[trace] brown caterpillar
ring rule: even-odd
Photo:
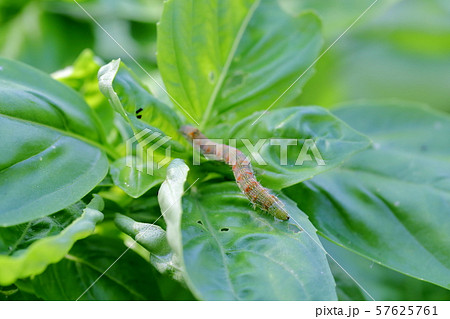
[[[210,140],[200,132],[197,128],[190,126],[184,126],[180,128],[180,132],[199,149],[204,156],[210,159],[224,162],[231,166],[237,183],[240,189],[253,204],[277,218],[283,220],[288,220],[289,216],[284,208],[284,204],[266,188],[261,185],[256,179],[250,161],[246,155],[236,148],[223,144],[218,144]]]

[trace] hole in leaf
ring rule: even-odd
[[[215,79],[215,75],[213,71],[212,70],[209,74],[209,81],[212,83],[214,83]]]
[[[200,220],[198,220],[197,223],[201,225],[203,225],[203,222]]]
[[[288,229],[294,233],[298,233],[302,231],[302,229],[298,227],[299,226],[293,224],[289,224],[288,227]]]
[[[248,74],[240,70],[237,70],[227,79],[225,83],[225,87],[222,91],[222,95],[221,93],[222,98],[225,98],[231,94],[235,94],[233,93],[240,88],[245,84]]]
[[[235,72],[230,79],[229,79],[227,84],[231,87],[234,88],[242,86],[246,78],[246,74],[242,71],[239,70]]]
[[[221,232],[225,232],[229,231],[229,228],[228,228],[224,227],[226,228],[221,228],[220,230]]]

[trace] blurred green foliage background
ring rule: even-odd
[[[395,98],[425,103],[450,113],[450,0],[386,0],[378,3],[324,55],[315,68],[315,74],[303,89],[303,93],[295,103],[301,105],[318,105],[328,107],[351,100],[366,99],[386,99]],[[17,59],[50,73],[72,65],[77,56],[88,47],[106,62],[119,57],[149,84],[149,78],[109,36],[102,27],[121,45],[149,72],[156,75],[156,24],[162,12],[162,0],[78,0],[81,5],[97,20],[101,27],[85,14],[74,1],[36,0],[0,0],[0,56]],[[450,294],[447,290],[413,279],[370,262],[328,242],[325,247],[378,299],[392,300],[399,299],[450,299]],[[374,0],[279,0],[288,13],[296,14],[304,10],[315,10],[322,19],[326,49]]]
[[[396,98],[425,103],[442,110],[450,111],[450,2],[446,0],[389,0],[377,2],[358,23],[333,46],[316,65],[316,74],[307,84],[298,103],[319,105],[329,107],[348,100],[382,98]],[[48,72],[53,72],[71,64],[84,48],[89,48],[106,61],[119,57],[134,69],[138,68],[115,42],[71,0],[60,1],[52,0],[0,0],[0,55],[20,60]],[[80,0],[79,2],[99,23],[119,43],[150,72],[156,68],[156,25],[162,10],[162,0]],[[304,10],[314,10],[322,17],[326,49],[374,0],[279,0],[286,11],[296,14]],[[138,74],[145,74],[139,69]]]
[[[84,48],[89,48],[106,61],[120,57],[128,64],[133,65],[130,59],[102,28],[102,27],[136,59],[146,68],[156,68],[156,23],[161,15],[162,7],[162,0],[79,0],[78,3],[97,20],[101,27],[97,25],[73,0],[58,1],[52,0],[0,0],[0,55],[6,57],[20,60],[47,72],[52,72],[72,64],[75,59]]]

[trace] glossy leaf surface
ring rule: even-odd
[[[20,63],[4,59],[0,59],[0,131],[0,226],[6,226],[19,224],[54,213],[79,200],[101,181],[106,174],[108,167],[106,153],[108,149],[100,144],[104,141],[97,118],[93,112],[77,93],[45,74]]]

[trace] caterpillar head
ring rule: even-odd
[[[284,209],[284,204],[277,198],[273,195],[271,195],[275,200],[275,202],[269,207],[267,211],[272,215],[279,219],[286,221],[287,220],[290,218],[285,208]]]

